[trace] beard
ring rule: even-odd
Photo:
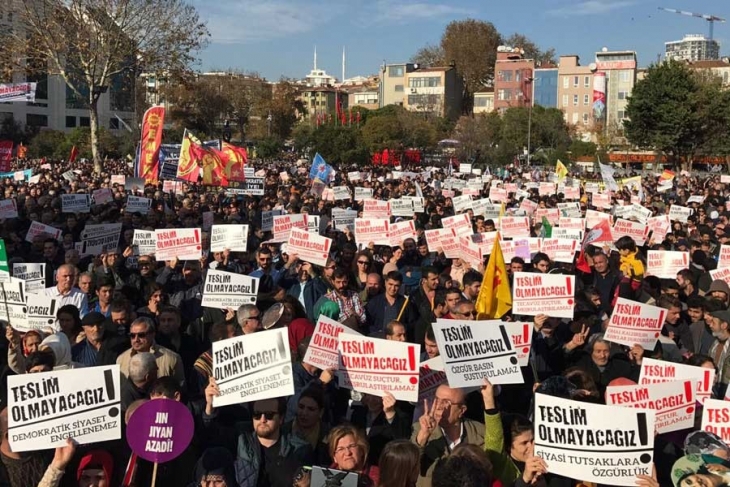
[[[278,434],[278,429],[274,428],[274,426],[269,424],[263,425],[265,424],[260,424],[255,427],[257,437],[265,439],[271,439],[275,438]]]

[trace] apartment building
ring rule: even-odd
[[[495,109],[501,113],[511,107],[522,107],[531,106],[533,102],[532,88],[535,65],[533,59],[524,59],[524,51],[518,48],[513,48],[505,46],[499,46],[495,65],[494,88],[495,97],[494,101]]]
[[[575,55],[560,56],[558,70],[558,87],[557,96],[560,108],[564,113],[565,122],[575,126],[579,133],[584,134],[588,133],[592,126],[593,80],[593,74],[590,66],[581,66],[579,56]]]
[[[417,68],[405,74],[405,87],[406,93],[404,106],[407,110],[433,114],[455,120],[460,116],[462,111],[463,85],[461,78],[457,73],[454,66],[440,67]]]

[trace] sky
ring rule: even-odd
[[[313,68],[313,51],[317,48],[317,67],[341,79],[343,46],[346,50],[346,76],[377,74],[380,65],[408,61],[419,48],[428,44],[438,44],[445,27],[450,21],[471,18],[492,22],[504,37],[516,32],[526,35],[543,49],[554,47],[557,55],[578,54],[584,66],[594,61],[595,52],[606,46],[611,50],[636,50],[641,68],[657,60],[657,55],[664,52],[664,42],[681,39],[685,34],[709,34],[706,20],[660,11],[658,6],[730,18],[730,3],[723,0],[371,0],[191,0],[211,32],[210,44],[200,55],[200,62],[196,68],[203,71],[232,69],[248,72],[256,72],[273,82],[281,77],[303,78]],[[721,44],[721,55],[730,55],[730,23],[715,22],[715,37]]]

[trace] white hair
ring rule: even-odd
[[[143,353],[138,353],[133,356],[130,361],[128,374],[129,378],[132,382],[143,382],[147,376],[157,369],[157,366],[155,358],[153,354],[148,352],[141,352]]]

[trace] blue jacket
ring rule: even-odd
[[[323,295],[327,293],[327,286],[320,278],[315,278],[308,281],[304,290],[304,301],[307,317],[311,322],[316,323],[314,316],[314,309],[317,302]],[[299,299],[301,288],[301,282],[296,282],[287,292],[287,294]]]

